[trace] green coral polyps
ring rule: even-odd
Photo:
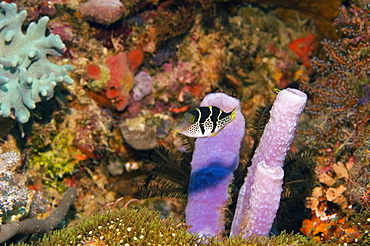
[[[317,241],[299,234],[287,233],[283,232],[278,236],[266,237],[268,236],[254,236],[247,238],[243,238],[240,236],[221,239],[219,238],[210,237],[205,240],[199,237],[199,235],[189,233],[186,229],[187,225],[183,224],[177,225],[172,218],[161,220],[159,216],[159,212],[152,211],[146,208],[141,209],[127,208],[101,211],[90,217],[85,219],[75,226],[57,231],[50,232],[37,242],[32,244],[37,246],[64,245],[82,246],[85,245],[133,246],[140,245],[156,245],[211,246],[221,246],[244,245],[257,246],[270,245],[272,246],[285,245],[308,246],[323,245]],[[24,243],[19,246],[23,246],[30,245]]]
[[[0,116],[5,117],[13,115],[17,118],[20,123],[27,123],[30,117],[30,110],[35,108],[37,102],[49,100],[54,94],[54,89],[59,83],[64,82],[68,84],[74,83],[68,72],[74,69],[69,65],[58,65],[51,62],[47,59],[47,55],[60,56],[65,46],[58,35],[51,34],[46,37],[45,33],[49,17],[42,17],[37,23],[31,22],[24,35],[21,28],[28,12],[24,10],[17,13],[17,5],[13,3],[0,2]]]
[[[199,240],[198,236],[191,234],[182,228],[177,228],[173,219],[160,220],[158,212],[151,211],[145,208],[140,210],[127,208],[111,211],[106,211],[102,213],[98,213],[74,227],[51,233],[45,236],[42,241],[38,245],[83,245],[162,245],[196,245]]]

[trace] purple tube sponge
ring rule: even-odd
[[[279,92],[277,97],[270,112],[270,118],[262,136],[259,144],[252,159],[252,164],[248,169],[248,174],[240,191],[231,231],[231,235],[237,235],[241,233],[245,238],[254,234],[261,235],[267,235],[270,231],[279,206],[284,174],[282,167],[288,151],[293,141],[300,116],[303,111],[307,100],[307,95],[298,90],[289,88]]]
[[[226,112],[229,112],[236,108],[236,114],[235,119],[226,126],[218,135],[208,138],[198,138],[195,143],[195,148],[191,164],[192,168],[189,187],[188,198],[188,203],[186,209],[186,223],[193,227],[188,231],[207,236],[219,236],[223,233],[224,227],[224,215],[228,202],[228,187],[233,177],[233,171],[236,169],[239,162],[239,151],[241,143],[245,133],[245,120],[241,112],[239,100],[222,93],[211,93],[205,97],[200,106],[215,106]]]

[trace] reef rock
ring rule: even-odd
[[[80,11],[83,16],[95,22],[102,24],[108,25],[113,23],[119,20],[124,13],[125,8],[121,1],[115,0],[91,0],[88,2],[80,4]]]

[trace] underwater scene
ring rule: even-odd
[[[87,245],[92,246],[131,245],[370,245],[370,1],[309,0],[213,0],[7,0],[0,2],[0,245]]]

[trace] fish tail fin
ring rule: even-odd
[[[231,113],[231,121],[235,119],[234,118],[236,117],[236,108],[234,108]]]
[[[276,94],[277,94],[281,91],[283,90],[283,89],[276,86],[275,85],[272,89],[272,91]]]

